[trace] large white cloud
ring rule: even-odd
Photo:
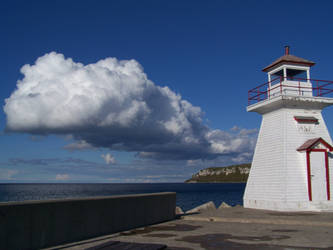
[[[17,84],[17,88],[5,102],[4,110],[7,117],[7,131],[37,134],[70,134],[78,142],[67,146],[72,150],[76,148],[102,147],[114,150],[139,151],[139,156],[160,159],[212,159],[222,155],[236,155],[252,152],[255,140],[253,133],[245,133],[241,131],[231,133],[218,130],[210,130],[202,121],[202,112],[200,108],[194,106],[166,87],[158,86],[148,79],[140,64],[134,60],[126,60],[120,61],[115,58],[107,58],[96,63],[85,65],[77,63],[61,54],[52,52],[37,59],[34,65],[25,65],[21,68],[21,72],[24,76]]]

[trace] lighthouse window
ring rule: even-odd
[[[301,79],[302,80],[306,80],[307,78],[307,76],[306,71],[302,70],[291,69],[287,69],[287,79],[290,80],[297,80]]]
[[[272,75],[271,79],[274,80],[274,79],[283,77],[283,70],[281,70],[273,74]]]
[[[302,116],[294,116],[294,119],[299,123],[306,123],[310,124],[308,123],[316,124],[318,123],[318,119],[314,117],[310,116],[312,117]]]

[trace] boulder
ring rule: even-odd
[[[218,209],[229,208],[231,208],[231,206],[224,202],[222,202]]]
[[[214,202],[210,201],[211,202],[208,202],[192,209],[186,212],[187,213],[196,213],[209,210],[216,210],[216,206],[215,206]]]
[[[181,207],[176,206],[175,210],[175,214],[178,215],[183,215],[184,213]]]

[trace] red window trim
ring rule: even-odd
[[[308,123],[313,124],[318,123],[318,119],[314,118],[310,117],[312,118],[300,118],[296,116],[294,116],[294,119],[299,123]]]

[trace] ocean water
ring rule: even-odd
[[[177,193],[177,206],[179,206],[185,211],[212,200],[218,207],[223,201],[233,206],[238,204],[242,205],[242,199],[245,188],[245,183],[155,183],[153,184],[0,184],[0,202],[35,200],[44,200],[70,198],[117,195],[128,194],[163,192],[167,192],[168,191]]]

